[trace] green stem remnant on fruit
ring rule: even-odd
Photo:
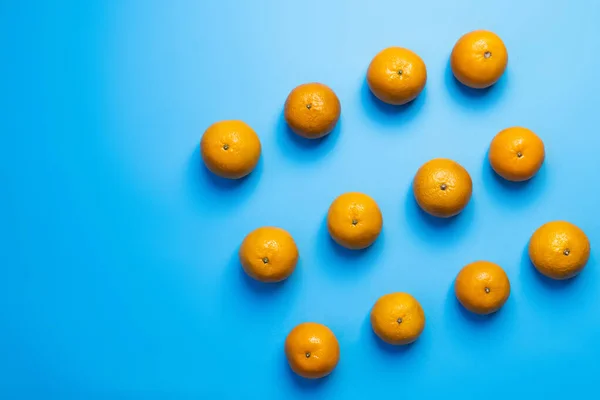
[[[403,74],[403,70],[401,69],[399,70],[398,71],[398,75],[402,75]]]
[[[566,257],[567,256],[570,254],[570,250],[569,249],[565,249],[563,253]]]
[[[484,57],[487,59],[491,57],[492,53],[490,51],[486,51],[484,54]]]
[[[224,144],[223,147],[224,150],[228,150],[229,149],[229,145],[228,144]]]
[[[441,184],[440,188],[441,190],[445,190],[447,189],[447,185],[444,183],[442,184]]]
[[[489,287],[485,287],[485,289],[484,289],[486,293],[490,293],[490,288]]]
[[[311,354],[310,352],[306,352],[305,354],[306,358],[308,358],[312,355]]]
[[[355,219],[354,219],[350,222],[352,222],[352,225],[357,225],[358,221]]]
[[[397,323],[400,324],[404,321],[403,320],[401,317],[397,319]]]
[[[521,158],[523,156],[522,152],[518,151],[520,152],[516,152],[518,153],[516,154],[518,158]]]
[[[262,259],[263,263],[267,264],[269,261],[268,257],[265,257]]]
[[[310,110],[312,106],[311,102],[310,104],[309,102],[307,105],[306,103],[306,108]]]

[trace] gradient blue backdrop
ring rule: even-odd
[[[124,399],[135,398],[278,399],[455,398],[594,397],[600,370],[600,275],[595,252],[582,276],[557,284],[539,276],[528,262],[525,248],[530,234],[546,220],[567,219],[585,229],[593,246],[600,241],[598,218],[599,123],[600,3],[591,1],[549,3],[545,0],[461,1],[320,1],[242,0],[12,1],[0,3],[1,80],[0,113],[0,397],[8,399]],[[203,131],[215,120],[244,119],[258,132],[264,148],[260,165],[248,179],[231,184],[214,178],[203,168],[197,147]],[[420,213],[410,193],[411,178],[422,163],[434,157],[450,157],[466,167],[474,180],[473,199],[461,216],[449,221],[437,221]],[[408,46],[422,56],[428,68],[427,88],[412,105],[399,110],[374,101],[365,84],[365,72],[373,54],[390,45]],[[261,225],[278,225],[292,232],[302,257],[295,273],[282,285],[268,286],[251,283],[241,271],[235,252],[246,233]],[[469,92],[454,81],[448,66],[450,50],[461,34],[480,27],[496,31],[508,46],[510,61],[504,78],[488,92]],[[282,119],[283,102],[293,86],[310,81],[324,82],[334,89],[342,102],[342,117],[336,132],[318,144],[291,136]],[[330,241],[323,221],[330,202],[344,191],[363,191],[377,199],[384,216],[383,234],[372,248],[363,252],[344,251]],[[492,135],[511,124],[529,126],[545,140],[548,160],[533,182],[511,185],[494,176],[485,158]],[[294,325],[306,321],[324,322],[337,334],[341,347],[341,362],[329,379],[306,383],[289,372],[283,353],[284,337]],[[500,314],[478,319],[463,311],[453,297],[452,281],[462,265],[482,258],[502,264],[512,281],[512,295]],[[393,291],[409,291],[424,305],[428,326],[417,344],[397,351],[382,345],[373,337],[368,320],[369,309],[380,295]]]

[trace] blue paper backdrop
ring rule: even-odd
[[[0,272],[0,397],[8,399],[183,398],[229,399],[504,398],[593,398],[600,370],[600,275],[595,252],[582,276],[561,284],[541,278],[527,261],[526,246],[531,233],[544,222],[564,218],[584,228],[594,247],[600,240],[598,219],[599,123],[600,3],[593,1],[436,1],[348,0],[320,1],[242,0],[8,1],[0,3],[0,105]],[[258,169],[243,182],[227,183],[213,178],[202,166],[197,144],[208,124],[221,119],[243,119],[258,132],[264,148]],[[454,158],[470,171],[474,185],[472,201],[459,218],[437,221],[420,213],[410,193],[411,178],[422,163],[434,157]],[[413,104],[400,110],[376,102],[365,85],[365,73],[373,54],[390,45],[406,46],[421,55],[428,68],[427,88]],[[235,252],[246,233],[261,225],[278,225],[292,232],[302,257],[296,271],[282,286],[253,284],[242,274]],[[450,50],[462,33],[479,28],[496,31],[509,49],[509,66],[502,80],[488,92],[471,92],[456,84],[448,67]],[[342,102],[342,117],[336,132],[320,143],[305,142],[289,134],[282,119],[283,102],[292,87],[313,80],[331,85]],[[344,191],[362,191],[377,199],[384,216],[383,234],[372,248],[361,253],[342,250],[330,241],[323,221],[331,200]],[[324,322],[337,334],[341,347],[341,362],[328,379],[307,383],[289,372],[282,350],[287,331],[302,321]],[[536,130],[546,143],[547,161],[535,180],[523,185],[508,184],[492,174],[485,156],[494,133],[513,124]],[[512,295],[501,312],[489,318],[476,318],[463,311],[453,296],[452,282],[460,267],[479,258],[502,264],[512,281]],[[378,296],[393,291],[411,292],[423,305],[427,318],[426,330],[415,345],[396,351],[380,344],[371,332],[367,314]]]

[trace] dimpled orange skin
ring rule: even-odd
[[[239,257],[243,268],[249,276],[259,281],[266,282],[276,282],[284,280],[291,275],[295,268],[299,257],[297,246],[291,235],[283,229],[275,227],[261,227],[251,232],[245,237],[239,250]]]
[[[285,353],[289,364],[292,370],[297,374],[305,378],[312,379],[322,378],[330,374],[334,369],[338,363],[340,355],[340,350],[338,341],[332,331],[324,325],[312,322],[308,322],[297,325],[288,335],[285,342]]]
[[[498,311],[506,302],[510,294],[510,282],[504,270],[498,265],[494,263],[486,261],[479,261],[466,265],[459,273],[455,282],[455,294],[460,303],[468,310],[474,313],[484,315]]]
[[[413,192],[416,200],[420,207],[426,212],[434,216],[446,218],[454,216],[458,214],[465,208],[469,201],[472,193],[472,181],[467,171],[459,164],[451,160],[442,158],[427,161],[416,173],[413,183]]]
[[[495,172],[502,177],[510,181],[525,181],[530,179],[540,170],[545,158],[545,149],[542,140],[533,132],[527,128],[519,127],[512,127],[503,130],[496,135],[491,143],[488,157],[491,165]]]
[[[530,240],[528,249],[531,261],[538,271],[549,278],[560,280],[572,278],[581,272],[587,263],[589,258],[591,249],[589,240],[586,235],[580,228],[573,224],[565,221],[553,221],[543,225],[535,231]]]
[[[388,343],[394,345],[405,345],[414,342],[421,334],[425,326],[425,314],[419,302],[412,295],[405,293],[391,293],[383,296],[378,299],[371,311],[370,318],[372,328],[379,338]]]
[[[386,103],[394,105],[403,105],[415,99],[421,93],[425,86],[427,78],[427,73],[425,63],[417,54],[410,50],[399,47],[390,47],[381,51],[374,57],[369,66],[367,73],[367,82],[370,89],[377,98]]]
[[[333,201],[328,212],[327,219],[328,229],[331,236],[338,244],[349,249],[363,249],[371,245],[377,238],[381,231],[383,223],[382,214],[375,200],[366,194],[355,192],[350,192],[341,195]]]
[[[478,89],[482,89],[490,86],[497,82],[505,71],[508,61],[508,55],[507,50],[502,40],[495,33],[484,30],[476,30],[463,35],[457,42],[454,47],[451,56],[451,66],[454,76],[463,84],[472,88]]]
[[[259,160],[261,153],[261,143],[256,133],[249,125],[242,121],[236,120],[224,120],[212,124],[203,134],[200,145],[202,158],[207,168],[212,172],[221,177],[231,179],[239,179],[249,174],[256,166]]]
[[[301,136],[306,138],[313,139],[320,138],[330,133],[335,127],[340,117],[341,111],[341,107],[339,99],[332,89],[325,85],[320,83],[308,83],[299,86],[292,90],[285,103],[284,112],[285,119],[292,131]]]

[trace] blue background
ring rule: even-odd
[[[0,5],[1,89],[0,204],[0,389],[2,398],[226,398],[424,398],[587,397],[596,390],[600,363],[600,273],[594,251],[586,270],[577,278],[560,284],[543,278],[530,266],[526,252],[528,238],[541,223],[562,218],[581,226],[595,245],[600,239],[598,220],[599,121],[600,2],[550,2],[539,0],[398,2],[393,0],[297,2],[275,0],[65,1],[3,1]],[[230,183],[213,178],[201,165],[198,142],[207,125],[222,119],[243,119],[258,132],[264,148],[259,168],[245,181]],[[429,218],[417,209],[410,191],[411,180],[419,165],[434,157],[454,158],[470,172],[474,185],[472,201],[459,217],[445,222]],[[413,104],[399,109],[382,105],[371,96],[364,82],[367,65],[378,51],[393,44],[416,50],[428,66],[427,88]],[[451,48],[462,33],[479,28],[494,30],[505,40],[509,53],[509,67],[498,85],[485,92],[469,92],[454,81],[448,65]],[[241,271],[236,252],[246,233],[262,225],[279,225],[293,234],[301,255],[297,270],[285,284],[265,286],[249,281]],[[336,132],[321,142],[307,142],[290,135],[282,119],[283,102],[292,87],[311,80],[326,83],[336,91],[342,103],[342,116]],[[376,198],[384,214],[384,232],[373,247],[363,252],[344,251],[329,240],[324,221],[330,201],[345,191],[362,191]],[[329,378],[314,382],[299,380],[289,371],[282,351],[285,336],[294,325],[306,321],[324,322],[337,334],[341,347],[341,362]],[[547,160],[537,177],[525,184],[509,184],[494,176],[485,158],[493,134],[513,124],[532,128],[546,142]],[[453,296],[452,281],[462,266],[480,258],[503,265],[512,282],[512,294],[502,311],[490,318],[477,318],[463,311]],[[408,291],[422,303],[428,320],[423,336],[412,346],[396,350],[380,344],[371,332],[367,314],[377,297],[392,291]]]

